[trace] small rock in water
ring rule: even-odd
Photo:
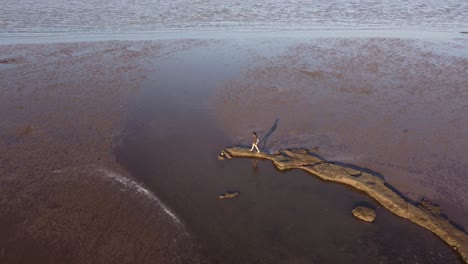
[[[228,192],[230,191],[226,192],[218,197],[221,199],[232,198],[238,197],[237,196],[241,193],[239,192]]]
[[[376,217],[376,213],[375,210],[372,209],[367,207],[361,206],[356,206],[352,211],[353,215],[358,218],[364,221],[370,222],[374,221]]]

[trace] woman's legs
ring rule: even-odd
[[[257,151],[258,154],[260,151],[257,145],[258,144],[253,143],[252,145],[252,149],[251,147],[250,151],[253,151],[254,147]]]

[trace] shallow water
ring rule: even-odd
[[[32,0],[3,0],[1,4],[0,25],[0,33],[20,33],[29,34],[33,33],[88,32],[110,33],[137,32],[150,32],[166,30],[278,30],[331,29],[406,29],[456,31],[467,29],[468,3],[463,0],[443,1],[439,0],[393,1],[328,1],[324,0],[316,1],[297,0],[293,1],[259,0],[253,1],[193,0],[175,0],[171,1],[149,0],[122,0],[106,1],[76,0],[71,2],[55,0],[36,1]]]
[[[277,172],[269,162],[245,160],[220,161],[215,158],[222,146],[234,143],[218,126],[211,100],[214,92],[222,88],[225,83],[239,78],[242,73],[242,65],[252,54],[241,49],[235,50],[229,45],[220,44],[176,55],[167,60],[157,60],[157,72],[148,79],[131,107],[122,141],[117,150],[117,160],[140,181],[153,191],[181,217],[189,230],[199,238],[208,255],[221,263],[346,263],[353,261],[364,263],[458,263],[457,257],[452,250],[429,232],[407,221],[392,215],[382,208],[377,210],[378,218],[374,224],[363,223],[353,218],[350,212],[354,205],[361,202],[375,204],[370,198],[349,188],[317,180],[313,176],[297,171]],[[240,196],[231,200],[220,200],[216,196],[228,190],[241,192]],[[262,48],[259,53],[272,54]],[[281,49],[274,48],[273,54]]]

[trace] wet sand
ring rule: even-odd
[[[0,232],[1,263],[152,263],[156,260],[160,263],[204,263],[206,260],[193,237],[187,232],[181,220],[175,221],[171,211],[145,188],[130,180],[131,176],[115,160],[114,149],[122,129],[122,124],[130,97],[139,89],[142,80],[151,66],[144,60],[147,53],[155,57],[202,44],[188,41],[171,43],[162,47],[161,43],[124,43],[118,42],[12,46],[3,46],[1,54],[8,54],[9,58],[15,58],[15,68],[0,70],[1,88],[0,155],[1,159]]]
[[[466,198],[463,189],[467,184],[461,176],[466,170],[463,141],[449,140],[466,136],[464,104],[467,100],[463,74],[467,64],[466,55],[456,43],[442,49],[440,43],[375,39],[367,40],[275,41],[267,40],[120,42],[1,46],[2,53],[18,59],[15,68],[0,69],[1,85],[0,103],[1,200],[2,212],[2,257],[12,263],[61,261],[140,262],[177,263],[198,262],[239,263],[340,263],[355,261],[366,263],[458,263],[457,255],[432,234],[381,209],[374,224],[361,223],[350,214],[353,204],[364,201],[378,206],[367,197],[346,187],[325,183],[299,172],[278,173],[270,164],[259,162],[256,166],[248,161],[220,162],[215,158],[221,147],[247,141],[251,129],[265,134],[279,118],[278,125],[263,149],[297,146],[308,147],[320,144],[320,151],[332,159],[369,167],[382,173],[388,181],[408,195],[415,190],[442,204],[450,217],[460,224],[466,215]],[[434,160],[421,154],[428,147],[421,142],[433,139],[426,122],[415,123],[421,113],[413,105],[430,108],[442,130],[438,131],[448,148],[432,150],[445,159],[445,166],[432,166],[431,174],[455,184],[434,183],[423,173],[412,173],[406,154],[417,157],[414,167],[426,173],[425,166]],[[408,101],[404,88],[387,93],[389,84],[399,87],[404,71],[408,75],[406,80],[425,104]],[[216,196],[229,189],[241,191],[241,195],[234,200],[222,201]],[[393,50],[404,52],[398,61],[388,62],[383,55]],[[426,64],[414,52],[434,49]],[[410,135],[406,142],[391,150],[387,145],[402,140],[398,133]],[[51,249],[21,254],[40,245]],[[433,88],[435,95],[425,92],[421,83]],[[428,69],[424,74],[410,72],[416,68]],[[365,64],[369,58],[375,58],[375,66]],[[449,105],[438,101],[439,97],[451,100]],[[396,116],[410,116],[414,119],[402,120]],[[390,113],[389,121],[385,121],[383,113]],[[387,73],[379,73],[381,68],[389,69]],[[408,70],[399,72],[399,64]],[[401,63],[415,60],[415,65]],[[447,126],[450,120],[457,125]]]
[[[464,227],[468,227],[468,196],[466,191],[468,181],[462,176],[468,173],[467,145],[468,125],[468,91],[467,86],[468,56],[465,39],[455,43],[376,38],[372,39],[340,39],[320,40],[292,45],[283,54],[273,57],[259,56],[255,58],[256,65],[245,70],[245,74],[218,92],[216,108],[223,131],[240,142],[250,140],[244,131],[258,131],[262,134],[267,133],[273,122],[278,119],[278,129],[268,141],[267,149],[320,146],[320,152],[326,159],[350,163],[379,172],[393,185],[404,194],[415,200],[424,197],[442,205],[448,215]]]

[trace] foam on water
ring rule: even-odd
[[[149,199],[153,201],[162,208],[165,213],[170,217],[178,224],[182,224],[181,220],[163,203],[150,191],[141,185],[134,181],[130,179],[116,173],[108,170],[106,169],[100,169],[99,171],[103,172],[106,177],[114,180],[118,182],[127,188],[138,193],[143,195]]]

